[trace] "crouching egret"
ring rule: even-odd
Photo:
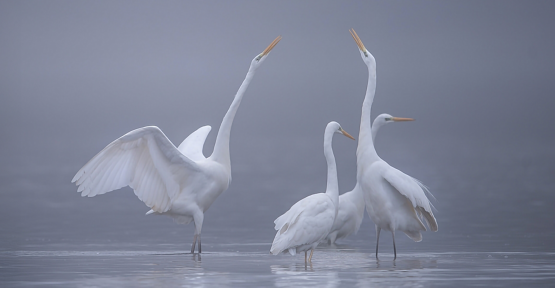
[[[147,214],[161,214],[171,216],[178,224],[187,224],[194,220],[195,229],[191,253],[195,252],[195,245],[198,239],[198,252],[201,253],[201,231],[205,212],[220,194],[228,188],[231,180],[231,172],[229,142],[232,123],[244,93],[258,68],[282,37],[278,36],[266,49],[252,60],[246,76],[222,121],[216,140],[212,155],[206,158],[201,151],[211,127],[206,125],[193,132],[177,149],[158,127],[150,126],[137,129],[126,134],[109,144],[78,171],[71,182],[75,182],[81,195],[91,197],[118,189],[128,185],[134,190],[135,195],[151,209]]]
[[[367,212],[371,220],[375,223],[377,236],[376,245],[376,259],[378,255],[378,243],[381,229],[392,232],[394,253],[394,258],[396,260],[395,231],[399,230],[405,233],[408,237],[417,242],[422,240],[421,231],[427,231],[421,220],[422,217],[432,231],[438,231],[438,225],[432,212],[431,205],[425,194],[426,188],[419,181],[392,167],[378,156],[373,143],[370,121],[371,106],[375,95],[376,81],[376,60],[364,46],[361,40],[353,29],[351,33],[360,51],[361,56],[368,69],[369,76],[366,94],[363,102],[357,152],[357,184],[362,191],[364,198]]]
[[[313,252],[321,240],[327,236],[332,227],[337,213],[339,197],[338,192],[338,185],[336,164],[332,148],[332,138],[335,133],[340,133],[354,140],[355,139],[340,127],[339,123],[331,121],[326,127],[324,137],[324,152],[327,164],[327,185],[325,193],[319,193],[308,196],[295,203],[289,210],[274,221],[277,232],[272,244],[270,251],[272,254],[276,255],[286,250],[292,255],[305,251],[305,264],[307,261],[307,251],[311,250],[310,256],[307,262],[311,262]]]
[[[364,214],[365,206],[363,194],[358,184],[354,189],[339,196],[339,204],[338,213],[332,228],[325,240],[330,244],[334,244],[338,240],[343,239],[354,233],[355,235],[357,233],[361,225]],[[374,142],[379,129],[385,124],[404,121],[412,121],[415,119],[395,117],[384,113],[376,117],[372,125],[372,137]]]

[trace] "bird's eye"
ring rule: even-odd
[[[391,121],[391,118],[385,118],[385,121]]]

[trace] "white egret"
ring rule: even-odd
[[[360,51],[361,56],[368,69],[369,76],[366,94],[363,102],[357,152],[357,184],[363,192],[367,212],[371,220],[375,223],[377,236],[376,245],[376,259],[378,255],[379,238],[381,229],[392,232],[394,253],[394,259],[396,259],[395,230],[403,231],[408,237],[417,242],[422,240],[421,231],[427,231],[421,220],[423,218],[432,231],[438,231],[438,226],[432,211],[431,205],[425,194],[426,188],[419,181],[392,167],[377,155],[373,142],[370,121],[371,108],[375,94],[376,84],[376,60],[365,47],[353,28],[351,33]]]
[[[335,160],[332,147],[332,140],[334,133],[340,133],[354,140],[355,139],[340,127],[339,123],[333,121],[327,124],[324,135],[324,152],[327,164],[327,185],[325,193],[319,193],[308,196],[295,203],[289,210],[274,221],[277,232],[272,244],[270,251],[272,254],[276,255],[286,250],[292,255],[305,251],[305,264],[307,261],[307,251],[311,250],[310,256],[307,262],[310,262],[315,248],[328,234],[333,225],[337,212],[339,199],[337,172]]]
[[[339,204],[338,213],[335,219],[334,225],[325,240],[330,244],[334,244],[338,240],[345,238],[354,233],[357,233],[361,225],[365,208],[364,197],[359,185],[355,185],[355,188],[351,191],[344,193],[339,196]],[[386,124],[403,121],[412,121],[415,119],[395,117],[384,113],[376,117],[372,125],[372,137],[374,141],[380,127]]]
[[[201,127],[184,140],[177,149],[158,127],[148,126],[131,131],[109,144],[78,171],[71,182],[75,182],[81,195],[91,197],[118,189],[128,185],[134,190],[135,195],[151,209],[146,215],[154,213],[171,216],[178,224],[187,224],[194,220],[195,229],[191,253],[195,252],[195,245],[198,239],[198,252],[201,253],[201,231],[205,212],[220,194],[228,188],[231,180],[231,169],[229,147],[229,142],[232,123],[243,96],[256,71],[282,37],[278,36],[265,50],[253,59],[246,76],[222,121],[216,140],[212,155],[206,158],[201,151],[211,126]]]

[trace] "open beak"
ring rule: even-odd
[[[277,44],[281,39],[283,37],[279,36],[278,35],[273,41],[260,55],[260,57],[266,56]]]
[[[414,119],[412,118],[406,118],[396,117],[392,117],[391,119],[396,122],[405,121],[414,121]]]
[[[366,52],[367,51],[364,45],[356,33],[354,29],[349,30],[349,31],[351,34],[357,45],[362,52]]]
[[[344,135],[347,137],[353,139],[351,140],[356,140],[356,139],[344,130],[341,128],[341,130],[340,130],[343,134]]]

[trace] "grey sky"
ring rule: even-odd
[[[393,164],[406,164],[398,168],[418,177],[429,175],[417,169],[430,163],[426,157],[442,158],[452,154],[476,154],[497,150],[519,153],[527,149],[544,149],[551,152],[555,140],[552,125],[555,121],[554,110],[555,18],[553,1],[179,1],[0,1],[0,74],[1,168],[5,175],[39,173],[55,168],[61,169],[68,182],[75,171],[110,142],[133,129],[148,125],[157,125],[177,145],[191,132],[204,124],[214,126],[205,148],[206,155],[211,153],[217,129],[247,71],[250,61],[278,35],[284,36],[257,73],[243,100],[233,126],[231,147],[234,181],[245,184],[252,170],[275,174],[275,178],[301,181],[307,175],[325,178],[322,141],[325,124],[332,120],[337,121],[356,138],[368,72],[347,29],[354,28],[377,60],[378,82],[373,117],[385,111],[395,116],[417,118],[415,122],[387,126],[378,137],[378,153]],[[334,147],[340,171],[340,186],[343,192],[353,186],[356,142],[336,137]],[[315,179],[309,183],[311,189],[324,186],[326,182]]]

